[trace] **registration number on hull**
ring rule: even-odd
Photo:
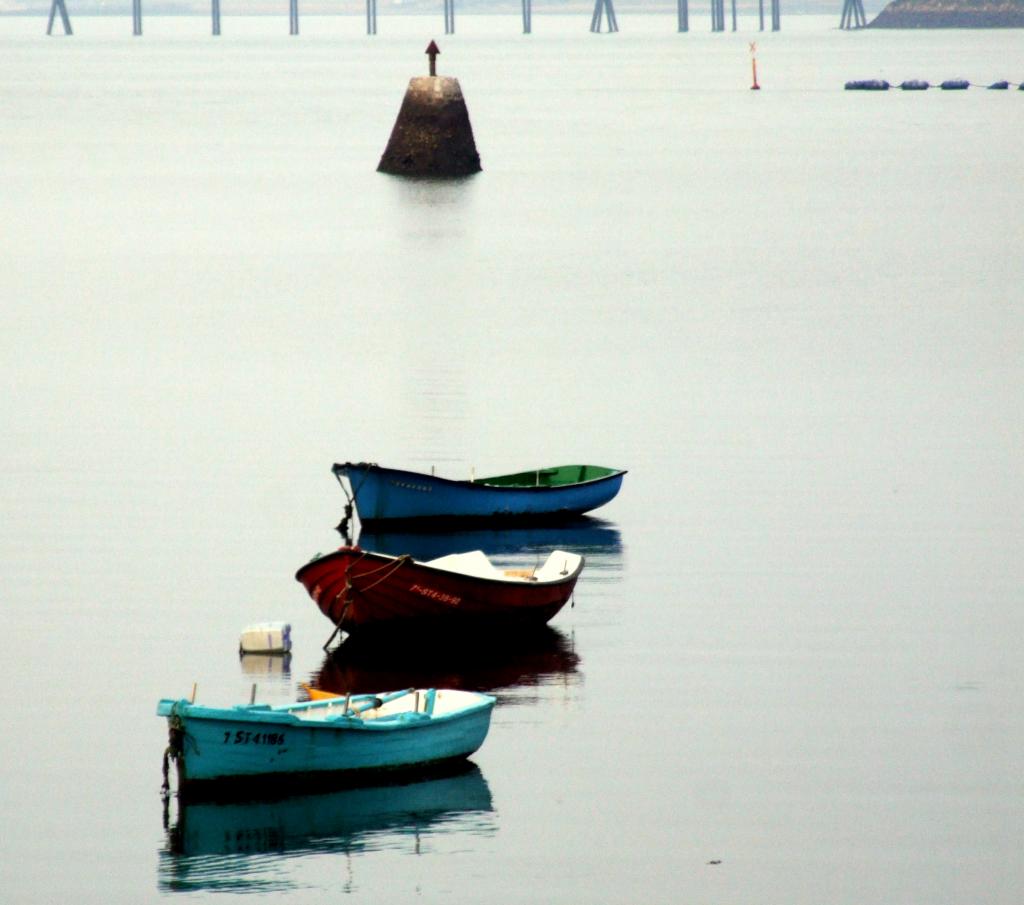
[[[435,601],[453,606],[458,606],[461,602],[461,597],[443,592],[430,588],[424,587],[418,584],[412,584],[408,590],[412,593],[416,593],[427,598]]]
[[[285,744],[285,733],[271,732],[257,732],[238,730],[233,733],[229,730],[224,732],[223,744],[232,744],[281,745]]]

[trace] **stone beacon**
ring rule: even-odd
[[[388,143],[377,168],[379,172],[399,175],[456,177],[481,172],[480,158],[476,148],[467,108],[457,78],[436,75],[436,56],[441,52],[432,40],[426,51],[430,61],[429,76],[414,77],[410,81]]]

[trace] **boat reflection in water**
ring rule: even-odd
[[[258,684],[261,698],[267,698],[291,700],[293,696],[293,679],[291,669],[292,654],[288,652],[283,654],[263,654],[249,653],[239,654],[240,676],[248,683]]]
[[[366,550],[397,556],[409,553],[414,560],[425,561],[450,554],[481,550],[490,556],[545,556],[554,548],[564,549],[586,556],[588,570],[592,567],[594,560],[621,553],[621,541],[618,529],[611,523],[598,519],[582,516],[556,526],[516,527],[494,530],[467,530],[420,532],[362,531],[358,538],[359,545]],[[348,544],[351,540],[347,535],[343,535]]]
[[[166,818],[166,847],[160,852],[158,886],[165,892],[225,891],[264,892],[293,888],[289,859],[306,854],[352,853],[388,849],[418,853],[430,837],[445,834],[491,835],[496,831],[490,790],[479,768],[471,763],[461,763],[439,778],[401,784],[377,785],[266,801],[179,803],[176,822]]]
[[[327,654],[319,671],[311,677],[310,684],[315,688],[340,694],[375,693],[378,689],[420,686],[480,691],[494,694],[502,704],[521,703],[536,700],[539,686],[570,686],[580,683],[579,658],[574,649],[572,637],[547,625],[512,635],[505,643],[475,637],[468,641],[460,636],[432,639],[430,644],[398,638],[382,639],[353,635]]]

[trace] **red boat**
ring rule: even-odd
[[[538,569],[499,570],[481,551],[453,554],[420,563],[407,555],[397,557],[368,551],[356,546],[345,546],[302,567],[295,575],[337,630],[353,633],[384,628],[391,630],[464,630],[524,628],[546,624],[569,600],[584,563],[583,556],[556,549]]]

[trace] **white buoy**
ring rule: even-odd
[[[290,624],[282,622],[267,622],[249,625],[244,628],[241,635],[239,647],[239,653],[283,654],[291,651]]]

